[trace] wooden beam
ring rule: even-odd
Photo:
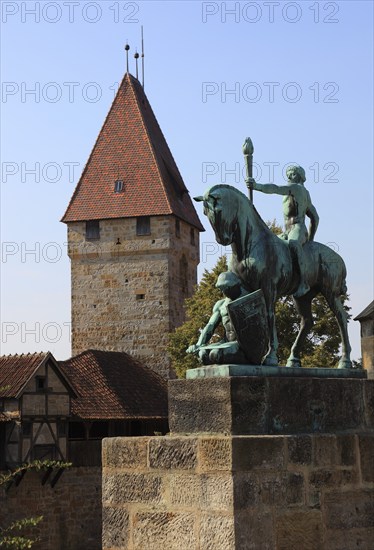
[[[15,483],[16,487],[18,487],[25,475],[27,470],[25,469],[20,472],[20,473],[15,476]]]
[[[43,476],[41,484],[44,486],[51,474],[53,470],[53,468],[52,467],[48,467]]]
[[[63,467],[62,469],[61,467],[57,472],[53,479],[51,481],[51,487],[54,488],[54,486],[55,486],[62,475],[64,471]]]

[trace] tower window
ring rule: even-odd
[[[190,243],[191,245],[195,245],[195,232],[193,228],[191,228],[190,231]]]
[[[177,218],[175,221],[175,229],[176,237],[180,238],[180,220]]]
[[[124,181],[122,180],[116,180],[115,183],[114,187],[114,191],[115,193],[119,193],[123,191],[124,191]]]
[[[86,221],[86,240],[96,240],[100,239],[100,224],[99,220],[92,220],[90,221]]]
[[[141,216],[143,217],[138,217],[136,223],[136,234],[139,236],[145,235],[149,235],[151,233],[150,224],[150,217],[148,216]]]

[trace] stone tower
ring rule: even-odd
[[[168,333],[184,321],[183,300],[190,295],[197,280],[197,266],[199,262],[199,232],[203,230],[188,192],[140,82],[130,74],[126,73],[62,220],[68,227],[68,253],[71,260],[72,338],[72,354],[75,355],[89,348],[127,352],[164,376],[169,373],[169,361],[165,352]]]

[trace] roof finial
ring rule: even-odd
[[[129,43],[128,45],[128,41],[126,41],[125,49],[126,51],[126,72],[129,73],[129,67],[128,56],[128,52],[130,48]]]
[[[138,62],[139,54],[136,49],[136,53],[135,51],[134,57],[136,61],[136,77],[138,80]]]
[[[142,61],[142,85],[144,89],[144,47],[143,30],[143,26],[141,26],[141,39],[142,55],[141,54]]]

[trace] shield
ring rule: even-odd
[[[227,306],[231,322],[234,327],[237,337],[240,346],[244,352],[250,364],[260,365],[269,347],[269,336],[267,318],[266,306],[262,290],[258,290],[254,292],[241,297],[231,302]]]

